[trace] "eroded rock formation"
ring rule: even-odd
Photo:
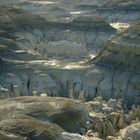
[[[8,137],[8,134],[10,140],[15,138],[19,138],[23,139],[26,137],[29,139],[39,139],[43,140],[48,139],[52,140],[59,139],[77,139],[81,140],[85,138],[77,134],[66,133],[65,131],[70,132],[76,133],[80,133],[82,128],[84,129],[89,118],[88,115],[86,108],[82,103],[72,100],[64,98],[58,98],[52,97],[54,98],[46,97],[35,97],[31,96],[33,97],[23,97],[15,98],[7,100],[0,101],[1,105],[0,110],[1,110],[0,117],[1,115],[0,126],[1,131],[0,134],[4,137]]]
[[[6,0],[4,1],[0,0],[0,100],[0,113],[0,139],[19,140],[27,139],[34,140],[52,139],[63,140],[90,140],[95,139],[120,140],[135,139],[139,138],[140,100],[140,72],[140,68],[139,64],[140,60],[140,35],[139,10],[140,4],[139,0],[113,0],[76,0],[42,1],[16,0],[10,1]],[[58,97],[66,97],[73,99],[59,98]],[[28,96],[26,97],[18,97],[20,96]]]

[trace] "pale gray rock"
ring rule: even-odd
[[[78,134],[70,134],[72,133],[63,132],[60,140],[89,140],[87,138]],[[59,139],[59,138],[58,137],[58,139]]]
[[[49,6],[40,4],[34,4],[30,2],[21,3],[17,8],[1,7],[1,19],[6,18],[0,21],[0,28],[5,31],[0,31],[1,38],[0,39],[0,44],[5,45],[6,49],[0,48],[0,60],[1,64],[0,71],[0,82],[2,86],[10,91],[10,95],[6,93],[6,97],[24,95],[31,95],[35,91],[39,93],[46,93],[52,96],[69,96],[69,91],[73,90],[74,98],[79,97],[80,90],[84,91],[85,100],[91,100],[97,96],[101,96],[105,99],[115,98],[116,99],[123,98],[123,102],[130,107],[133,104],[139,104],[139,69],[140,71],[139,62],[139,22],[122,33],[118,34],[107,41],[116,31],[105,21],[112,22],[114,17],[116,22],[121,22],[117,19],[125,19],[125,13],[131,13],[130,15],[136,14],[136,16],[130,17],[129,14],[126,17],[126,21],[130,20],[137,19],[137,13],[139,5],[139,1],[127,1],[123,2],[119,0],[111,1],[93,1],[89,0],[83,1],[79,0],[73,1],[62,1],[58,4],[50,5]],[[66,14],[70,13],[73,18],[62,20],[60,20],[53,17],[53,20],[45,20],[35,15],[39,15],[44,11],[46,15],[52,10],[55,16],[62,18],[61,17],[65,16],[65,8],[66,10]],[[79,12],[73,7],[78,6],[82,8],[93,9],[92,11],[84,13],[75,14],[71,12]],[[75,62],[75,65],[82,66],[83,68],[78,67],[77,69],[71,68],[69,62]],[[85,65],[90,56],[94,57],[92,63]],[[6,79],[3,77],[10,73],[15,74],[14,78],[9,77]],[[36,70],[41,71],[40,75],[35,73]],[[26,13],[30,9],[34,14]],[[74,58],[66,61],[64,60],[70,57]],[[24,11],[21,10],[23,5],[26,10]],[[55,60],[52,61],[53,56]],[[99,13],[96,15],[97,10]],[[57,58],[59,55],[62,57]],[[16,14],[18,16],[12,16]],[[103,47],[104,49],[100,51]]]
[[[35,91],[39,94],[44,93],[46,93],[50,96],[59,96],[58,89],[58,87],[56,83],[48,74],[40,73],[33,73],[31,76],[31,77],[29,81],[29,88],[30,94],[34,91]]]
[[[123,101],[128,105],[132,105],[133,103],[138,104],[139,104],[139,90],[138,86],[139,80],[139,63],[138,65],[139,57],[139,45],[137,44],[139,41],[139,37],[138,33],[139,27],[139,23],[137,23],[120,35],[122,36],[117,35],[108,43],[105,49],[100,52],[98,56],[94,59],[94,64],[100,65],[102,67],[100,67],[104,72],[103,71],[104,78],[100,83],[98,87],[99,87],[99,95],[105,97],[109,99],[110,97],[118,99],[119,98],[123,98]],[[93,65],[93,69],[99,69],[94,67]]]
[[[72,57],[70,58],[75,57],[81,57],[85,55],[86,55],[86,50],[85,46],[81,45],[83,44],[78,44],[75,42],[63,41],[59,41],[57,42],[48,42],[47,46],[46,46],[44,54],[45,53],[49,55],[47,56],[52,56],[56,57],[54,56],[67,57]]]
[[[135,123],[137,124],[133,124],[124,129],[120,132],[122,136],[122,139],[120,140],[130,140],[130,139],[134,140],[138,140],[140,136],[140,123]]]
[[[13,73],[6,73],[8,74],[4,74],[2,78],[3,79],[3,83],[2,83],[4,88],[7,88],[9,92],[8,94],[10,95],[8,95],[9,97],[14,96],[18,96],[22,95],[23,84],[21,78],[17,75]]]
[[[87,101],[85,99],[85,94],[83,90],[81,90],[79,94],[78,99],[83,101],[83,102]]]

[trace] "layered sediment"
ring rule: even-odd
[[[56,140],[88,140],[97,139],[118,140],[137,139],[139,137],[140,93],[140,68],[139,64],[140,60],[140,34],[139,11],[140,4],[138,0],[127,0],[123,1],[119,0],[112,1],[104,0],[95,1],[97,0],[75,0],[68,1],[64,0],[60,0],[56,2],[52,1],[16,1],[18,0],[10,1],[0,1],[0,100],[1,107],[0,110],[0,139],[9,140],[23,139],[38,140],[49,139]]]

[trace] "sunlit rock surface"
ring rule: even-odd
[[[139,139],[140,135],[140,123],[135,123],[137,124],[133,124],[129,126],[123,130],[121,131],[122,139],[123,140],[129,140],[130,139],[135,140]]]
[[[140,44],[140,24],[139,22],[140,4],[139,0],[60,0],[56,1],[32,0],[0,0],[0,100],[0,139],[9,140],[23,140],[27,139],[32,140],[54,139],[61,140],[90,140],[97,139],[116,140],[139,139],[140,93],[140,78],[139,74],[140,68],[139,64],[140,60]]]
[[[0,42],[2,47],[0,51],[1,61],[1,74],[0,78],[2,90],[2,98],[26,95],[33,95],[33,91],[39,94],[45,93],[51,96],[64,96],[69,97],[70,90],[73,91],[73,97],[78,98],[81,90],[83,90],[83,97],[86,100],[90,100],[97,96],[101,96],[105,99],[114,98],[124,98],[126,105],[139,104],[139,87],[138,89],[139,81],[139,23],[135,24],[124,32],[112,37],[111,36],[116,33],[115,29],[113,28],[101,17],[89,15],[82,15],[76,16],[71,19],[65,21],[63,20],[46,20],[35,14],[24,11],[17,8],[1,8],[2,18],[5,20],[1,20],[1,35]],[[96,66],[84,65],[91,57],[96,59],[90,60]],[[67,4],[63,1],[61,4],[55,3],[55,5]],[[31,4],[26,2],[23,4]],[[114,4],[111,2],[110,6]],[[35,4],[36,6],[40,6]]]
[[[124,98],[125,102],[132,105],[133,103],[138,104],[140,103],[139,100],[139,88],[138,88],[140,76],[139,75],[140,68],[139,67],[139,40],[139,23],[137,23],[121,34],[118,35],[114,37],[113,38],[107,45],[107,46],[104,50],[99,53],[98,57],[95,58],[94,62],[98,65],[99,65],[104,68],[111,67],[109,68],[113,70],[102,70],[109,74],[106,79],[105,76],[103,80],[101,83],[104,81],[106,85],[103,87],[111,86],[107,88],[110,89],[110,96],[113,98]],[[108,81],[109,77],[110,77],[110,81],[109,81]],[[109,91],[105,93],[109,94]],[[100,96],[100,92],[99,90],[99,94]],[[108,82],[108,84],[107,85],[107,80]]]
[[[15,98],[7,100],[0,101],[1,106],[0,109],[1,110],[0,117],[1,117],[0,122],[1,135],[4,137],[9,137],[9,139],[20,137],[26,137],[30,139],[39,139],[43,140],[48,139],[52,140],[59,139],[64,139],[64,140],[72,138],[82,140],[82,136],[74,134],[66,133],[64,133],[65,131],[70,132],[76,133],[80,133],[82,129],[84,129],[89,118],[88,115],[85,105],[77,101],[72,100],[64,98],[38,97],[18,97],[20,98]]]

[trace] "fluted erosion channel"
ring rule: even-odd
[[[140,108],[140,36],[140,4],[139,0],[113,0],[115,1],[107,0],[75,0],[41,1],[23,0],[19,1],[15,0],[11,1],[0,1],[0,100],[0,113],[0,120],[0,140],[15,140],[23,140],[26,138],[30,140],[56,140],[72,140],[78,140],[94,138],[98,140],[100,138],[111,140],[124,140],[131,139],[138,140],[140,133],[136,131],[136,138],[131,131],[132,128],[140,129],[140,124],[136,125],[132,122],[139,122]],[[22,119],[26,120],[25,124]]]

